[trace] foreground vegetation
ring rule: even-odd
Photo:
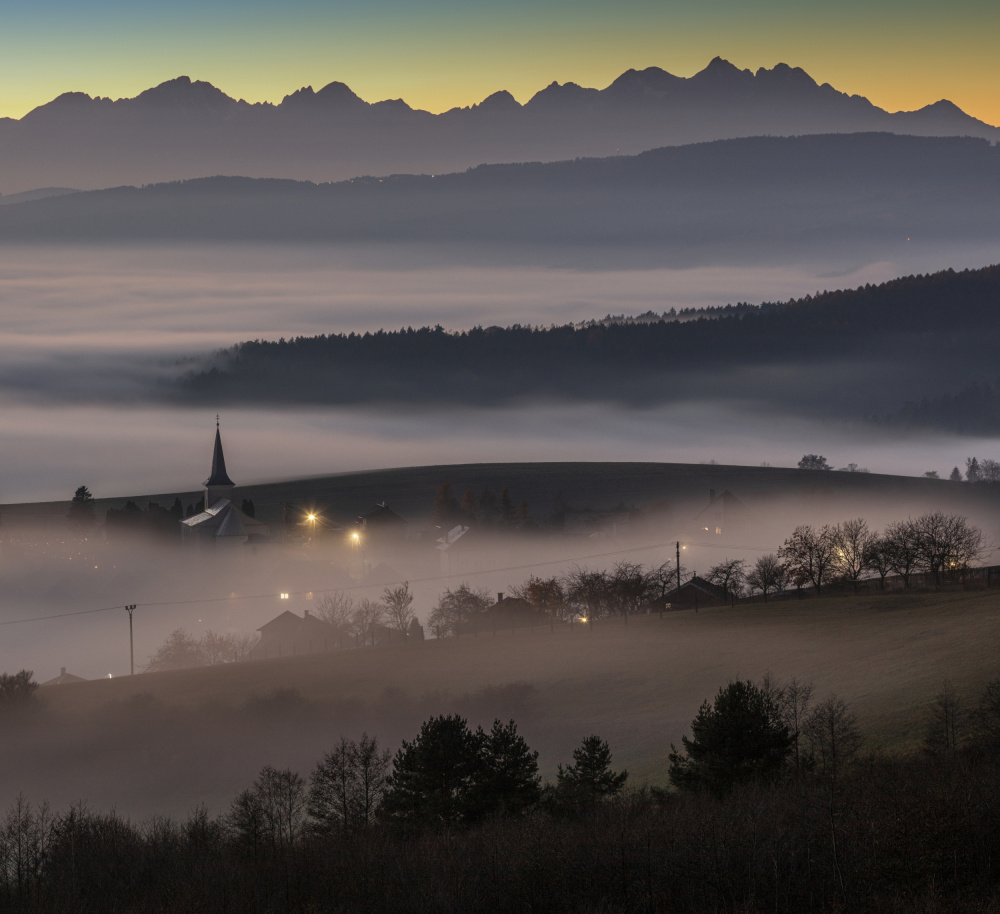
[[[1000,680],[990,684],[975,715],[964,714],[947,688],[925,718],[925,752],[899,758],[857,757],[851,714],[833,697],[811,707],[809,686],[732,682],[698,713],[672,776],[680,791],[622,790],[627,774],[611,770],[608,744],[589,736],[550,786],[538,784],[536,758],[511,722],[472,732],[461,717],[432,717],[413,742],[404,742],[388,773],[388,756],[371,737],[341,742],[314,768],[309,792],[298,773],[266,767],[223,816],[212,818],[202,806],[183,821],[155,817],[141,825],[79,805],[57,815],[19,799],[0,826],[0,908],[20,912],[80,910],[264,912],[295,911],[419,912],[892,911],[1000,911]],[[712,773],[711,784],[691,777],[690,763]],[[971,737],[964,747],[951,737],[962,731]]]

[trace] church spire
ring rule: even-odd
[[[217,424],[213,456],[212,469],[209,479],[205,481],[204,485],[206,489],[206,507],[210,506],[214,501],[221,497],[225,497],[225,490],[232,489],[235,485],[227,474],[219,425],[219,418],[217,415]]]

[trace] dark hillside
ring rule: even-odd
[[[438,327],[242,343],[220,354],[212,368],[187,376],[177,394],[196,401],[332,403],[396,402],[501,404],[527,399],[608,400],[640,406],[700,397],[756,400],[788,407],[852,416],[893,408],[916,395],[933,395],[958,381],[972,383],[994,375],[1000,331],[1000,266],[977,270],[908,277],[882,284],[722,313],[722,317],[643,323],[603,323],[586,326],[478,328],[455,334]],[[786,384],[784,368],[800,372],[795,385]]]

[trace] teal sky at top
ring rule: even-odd
[[[603,87],[628,67],[660,66],[680,76],[691,76],[717,54],[750,70],[783,62],[804,68],[817,80],[866,97],[889,110],[910,109],[947,97],[973,115],[1000,124],[1000,57],[993,48],[1000,30],[1000,5],[993,0],[959,0],[950,4],[920,0],[822,2],[708,0],[675,2],[623,0],[614,5],[593,0],[485,3],[480,0],[372,0],[363,4],[314,0],[241,0],[152,2],[37,0],[30,4],[0,0],[0,116],[18,117],[66,90],[122,98],[180,74],[210,81],[229,94],[252,101],[276,100],[300,87],[342,80],[368,101],[395,96],[432,111],[473,103],[504,87],[522,102],[553,79]]]

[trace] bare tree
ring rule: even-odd
[[[887,528],[883,538],[883,546],[887,551],[887,559],[889,566],[903,579],[904,587],[909,588],[911,576],[919,566],[920,552],[920,541],[915,522],[911,519],[891,523]]]
[[[610,615],[614,609],[610,591],[610,578],[606,572],[575,567],[564,577],[566,597],[573,611],[589,619],[599,619]]]
[[[569,611],[565,590],[562,581],[556,577],[542,579],[532,575],[528,580],[521,585],[510,589],[511,596],[524,600],[532,605],[536,610],[553,614],[556,618],[565,618]]]
[[[996,483],[1000,482],[1000,461],[986,458],[979,463],[979,481],[985,483]]]
[[[248,658],[260,639],[259,633],[253,632],[234,632],[221,634],[208,630],[199,640],[199,644],[208,664],[214,665],[240,661]]]
[[[918,556],[921,563],[934,576],[935,584],[939,585],[944,574],[963,577],[971,565],[982,558],[986,551],[983,534],[979,529],[969,524],[966,518],[956,514],[946,515],[941,512],[934,512],[920,516],[914,523]]]
[[[446,590],[432,611],[427,622],[438,638],[457,634],[461,626],[470,621],[476,615],[483,612],[491,603],[486,590],[472,588],[468,583],[464,583],[457,588]]]
[[[810,717],[810,709],[814,688],[811,683],[802,683],[796,678],[791,679],[787,684],[781,684],[772,678],[769,671],[759,685],[760,689],[770,695],[777,706],[782,720],[787,728],[792,739],[796,774],[802,774],[802,749],[801,745],[805,723]]]
[[[239,795],[232,805],[229,817],[230,826],[239,838],[256,846],[262,842],[274,847],[288,848],[296,842],[302,833],[305,818],[306,804],[305,784],[301,776],[289,769],[279,770],[267,765],[261,771],[253,786]]]
[[[625,616],[638,613],[651,598],[653,583],[641,564],[619,561],[614,567],[609,576],[608,587],[609,601],[615,615]]]
[[[668,561],[649,572],[653,599],[662,605],[665,601],[668,594],[677,589],[687,576],[687,568],[682,564],[678,570],[676,562]]]
[[[780,591],[786,580],[785,568],[777,556],[772,553],[759,557],[752,568],[748,571],[746,579],[748,585],[754,590],[762,593],[766,604],[769,593]]]
[[[778,555],[783,562],[789,579],[799,588],[807,584],[812,584],[818,594],[821,590],[822,585],[827,578],[835,559],[835,548],[833,532],[830,527],[825,526],[818,532],[810,526],[804,525],[796,528],[792,535],[787,539],[779,550]]]
[[[850,711],[844,701],[833,693],[814,708],[804,723],[803,733],[820,775],[832,783],[836,783],[843,769],[856,755],[863,743],[854,713]]]
[[[412,606],[414,598],[409,589],[408,581],[404,581],[402,585],[392,588],[387,586],[383,591],[382,600],[390,627],[403,632],[407,630],[415,616]]]
[[[837,525],[830,530],[835,551],[834,564],[838,573],[855,587],[862,574],[869,568],[874,537],[864,518],[855,518]]]
[[[878,574],[880,581],[880,589],[884,590],[887,576],[892,569],[892,549],[890,540],[885,536],[874,535],[869,545],[867,560],[868,568]]]
[[[183,629],[176,629],[166,640],[149,660],[144,668],[144,672],[156,672],[161,671],[193,668],[207,665],[208,659],[199,640],[195,638]]]
[[[374,643],[374,634],[373,630],[375,626],[384,624],[386,617],[386,607],[380,602],[366,598],[362,598],[355,605],[351,620],[351,629],[360,639],[362,644]]]
[[[325,755],[311,775],[308,805],[310,817],[316,830],[325,833],[354,830],[372,823],[386,786],[391,756],[389,751],[380,749],[376,738],[364,733],[359,741],[350,741],[342,736],[335,749]]]
[[[705,579],[723,588],[726,599],[732,597],[737,598],[741,596],[747,581],[747,564],[745,560],[739,559],[727,559],[709,569]]]
[[[350,596],[339,592],[330,592],[322,595],[316,603],[316,614],[324,621],[340,629],[351,629],[355,609],[354,602]]]
[[[924,746],[929,752],[950,754],[956,752],[964,736],[966,724],[966,716],[960,700],[953,686],[946,681],[928,709],[925,727]]]

